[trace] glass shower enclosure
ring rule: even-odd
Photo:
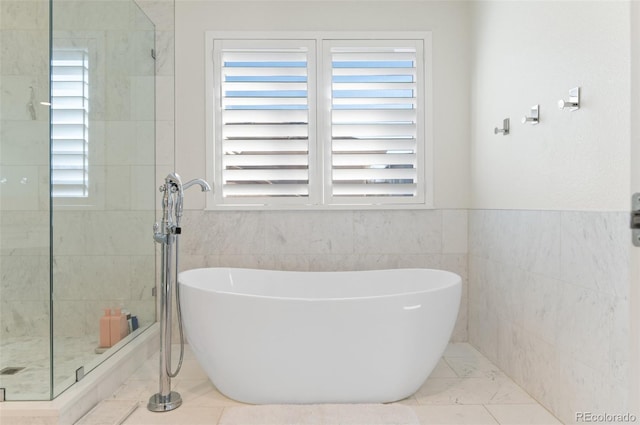
[[[155,99],[154,26],[133,0],[0,0],[0,400],[48,400],[54,398],[155,322],[155,250],[150,226],[155,220]],[[117,308],[125,318],[114,315]],[[106,309],[111,317],[103,319]]]

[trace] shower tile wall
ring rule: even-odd
[[[47,100],[49,91],[48,62],[46,53],[49,45],[48,0],[32,1],[0,1],[0,48],[3,52],[0,67],[0,292],[0,337],[45,336],[49,334],[49,298],[48,291],[49,269],[49,199],[47,186],[49,158],[48,154],[49,138],[48,109],[39,104],[39,100]],[[30,111],[28,105],[31,101],[32,89],[34,113]]]
[[[154,44],[153,33],[135,5],[127,1],[87,1],[57,0],[53,18],[53,49],[80,48],[88,51],[89,63],[89,198],[68,207],[66,200],[54,199],[53,230],[54,261],[53,268],[54,324],[56,337],[73,337],[87,335],[97,338],[99,318],[105,308],[123,307],[137,316],[142,326],[153,322],[155,312],[151,290],[155,283],[154,250],[150,229],[155,215],[155,167],[154,108],[149,101],[154,96],[154,62],[150,54]]]
[[[526,211],[478,210],[469,212],[469,340],[521,386],[566,423],[574,423],[576,412],[629,412],[629,291],[628,214],[611,212]]]
[[[409,267],[439,268],[457,273],[463,277],[463,294],[458,321],[451,341],[467,341],[467,210],[412,210],[390,211],[280,211],[258,212],[235,211],[231,212],[185,211],[180,249],[182,270],[199,267],[233,267],[272,268],[301,271],[358,270]]]
[[[168,173],[174,171],[174,109],[175,105],[174,96],[174,49],[175,40],[174,23],[174,0],[136,0],[136,2],[155,25],[156,33],[155,45],[156,67],[156,126],[155,130],[156,138],[156,185],[158,188]]]
[[[156,69],[156,103],[155,126],[155,146],[156,174],[154,187],[158,187],[163,183],[166,176],[175,170],[174,162],[175,150],[175,120],[174,116],[175,104],[174,88],[175,82],[175,0],[136,0],[136,2],[155,25],[156,33],[155,45]],[[156,286],[161,275],[161,262],[156,260]],[[161,206],[158,199],[156,203],[156,221],[161,221]],[[161,246],[156,243],[156,259],[161,257]],[[156,312],[159,311],[160,296],[156,298]],[[178,323],[176,318],[172,323]],[[177,330],[173,335],[178,335]]]
[[[155,280],[153,273],[154,248],[151,242],[151,227],[154,219],[147,209],[154,204],[154,143],[156,154],[157,172],[160,176],[173,166],[173,0],[139,1],[140,6],[155,22],[158,30],[156,35],[157,109],[137,108],[132,99],[154,81],[147,77],[150,51],[140,52],[138,63],[119,63],[114,58],[131,53],[131,27],[136,27],[135,16],[128,2],[77,2],[60,0],[57,4],[54,37],[66,48],[86,39],[95,49],[90,77],[92,101],[90,132],[91,189],[98,208],[57,208],[54,216],[55,232],[53,241],[55,249],[54,272],[56,311],[56,331],[58,336],[77,336],[97,333],[97,322],[103,307],[123,305],[139,315],[142,322],[149,323],[155,315],[150,293]],[[28,55],[38,44],[45,53],[49,50],[49,1],[4,1],[0,3],[3,58],[0,70],[0,134],[1,199],[0,246],[1,275],[0,284],[0,336],[44,336],[49,334],[49,138],[49,109],[38,102],[49,99],[48,55]],[[30,86],[35,88],[36,121],[26,106],[30,100]],[[136,68],[138,73],[122,79],[123,69]],[[102,93],[111,88],[118,89],[117,96],[106,98]],[[131,282],[149,282],[144,285],[131,286]],[[106,18],[115,15],[116,26]],[[95,273],[95,266],[106,272]],[[65,6],[75,13],[65,13]],[[150,230],[141,235],[140,228]],[[154,114],[158,118],[153,129]],[[74,28],[72,33],[62,28]]]
[[[146,90],[149,82],[150,51],[144,49],[133,55],[125,54],[138,39],[131,40],[139,35],[130,33],[131,23],[121,19],[121,31],[112,28],[101,36],[105,37],[107,68],[118,70],[133,66],[136,70],[135,76],[119,82],[112,79],[113,73],[108,72],[109,84],[117,86],[121,93],[116,97],[126,102],[115,103],[111,100],[97,101],[102,113],[93,124],[99,140],[104,140],[104,150],[96,155],[105,165],[104,179],[96,189],[104,191],[105,211],[66,211],[57,215],[67,228],[60,231],[61,238],[53,238],[57,254],[55,280],[69,283],[56,287],[61,309],[67,313],[57,318],[65,321],[58,329],[66,336],[73,336],[79,333],[96,333],[98,318],[104,307],[122,305],[138,316],[142,323],[147,324],[154,320],[155,306],[149,302],[155,281],[153,273],[154,245],[151,241],[153,217],[148,210],[150,205],[154,206],[155,189],[166,174],[173,169],[174,141],[173,85],[174,75],[174,0],[139,0],[135,2],[155,25],[155,80],[156,102],[155,109],[135,107],[136,90]],[[69,27],[92,29],[99,29],[105,15],[96,4],[111,11],[120,10],[121,15],[138,16],[127,10],[129,2],[92,2],[80,22],[68,22]],[[135,64],[117,62],[117,57],[134,57]],[[111,272],[97,276],[90,270],[96,266]],[[73,317],[79,312],[84,312],[82,322]]]

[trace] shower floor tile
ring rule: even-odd
[[[0,388],[6,388],[7,400],[48,400],[50,396],[50,390],[49,386],[51,375],[49,337],[34,337],[24,336],[3,338],[0,348],[0,369],[7,367],[24,367],[24,369],[13,375],[0,375]],[[54,347],[56,359],[54,370],[55,374],[54,379],[57,393],[75,382],[75,373],[78,368],[89,364],[100,356],[94,353],[97,341],[94,336],[72,337],[55,338]]]
[[[154,355],[109,398],[100,404],[79,421],[77,425],[197,425],[201,424],[214,425],[357,425],[504,424],[527,424],[552,425],[561,423],[469,344],[450,344],[432,375],[415,395],[396,403],[380,404],[332,405],[271,405],[257,406],[244,404],[229,399],[216,390],[196,361],[191,351],[186,347],[183,369],[178,377],[172,380],[172,388],[181,394],[184,404],[174,411],[162,413],[149,412],[146,407],[149,397],[158,391],[158,354]],[[128,417],[114,421],[109,417],[110,411],[101,404],[120,401],[133,403],[134,409]],[[177,360],[178,347],[174,345],[172,357]]]
[[[0,388],[5,388],[7,400],[50,400],[51,367],[50,362],[50,341],[48,337],[39,337],[21,336],[19,337],[3,337],[0,347],[0,370],[10,367],[25,367],[14,375],[0,375]],[[96,335],[75,337],[60,337],[54,339],[54,393],[58,394],[76,382],[76,370],[83,366],[86,374],[100,362],[114,352],[110,350],[102,354],[95,353],[98,342]]]

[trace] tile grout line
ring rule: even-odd
[[[223,406],[221,411],[220,416],[217,421],[216,424],[217,425],[222,425],[222,420],[224,416],[225,412],[225,410],[230,406]]]
[[[114,424],[115,425],[120,425],[124,424],[127,419],[140,407],[140,402],[136,402],[123,417]]]
[[[502,425],[500,421],[496,418],[490,410],[491,409],[488,409],[486,404],[482,404],[482,406],[486,412],[490,415],[498,425]]]
[[[461,378],[465,378],[461,376],[460,375],[456,370],[449,362],[447,358],[448,357],[442,356],[442,359],[445,363],[456,375],[456,377]]]

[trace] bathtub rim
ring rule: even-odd
[[[333,271],[304,271],[250,268],[234,267],[201,267],[182,271],[178,275],[178,284],[186,286],[190,288],[209,292],[222,295],[256,298],[268,300],[295,301],[313,302],[336,301],[348,301],[367,300],[423,294],[439,291],[449,290],[457,286],[462,286],[462,277],[456,273],[447,270],[428,268],[418,268],[416,267],[408,268],[357,270]],[[441,275],[447,276],[448,281],[435,287],[431,287],[419,290],[409,290],[391,293],[376,295],[363,295],[340,297],[331,296],[323,297],[307,297],[257,294],[241,292],[236,292],[225,289],[204,288],[194,283],[185,283],[181,281],[181,276],[188,274],[190,272],[202,271],[203,270],[219,270],[261,272],[271,272],[287,274],[303,274],[307,273],[320,274],[335,274],[366,273],[404,271],[425,271],[436,272]]]

